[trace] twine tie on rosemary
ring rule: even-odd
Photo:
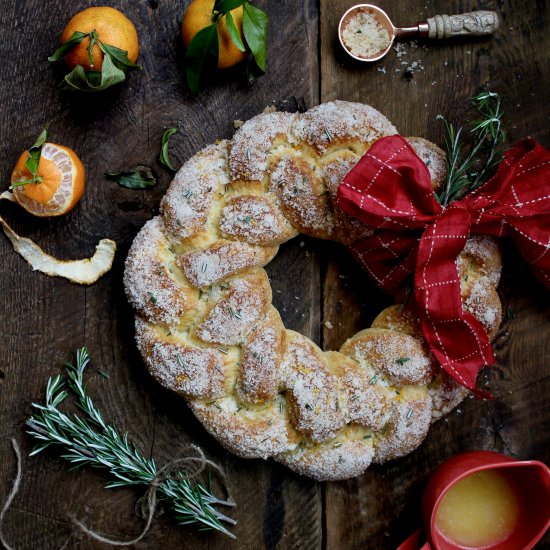
[[[151,527],[152,521],[158,508],[157,490],[162,483],[173,478],[176,473],[182,474],[180,469],[184,466],[186,479],[190,481],[198,478],[208,467],[216,472],[229,497],[226,474],[219,466],[207,458],[199,447],[190,445],[181,450],[183,455],[193,451],[199,456],[187,456],[172,460],[159,469],[157,473],[151,481],[145,493],[136,504],[146,522],[140,534],[134,539],[127,541],[123,541],[112,539],[91,529],[71,515],[71,520],[80,530],[95,540],[114,546],[130,546],[139,543],[147,534]],[[17,460],[17,473],[9,494],[4,502],[0,511],[0,541],[7,550],[15,550],[5,539],[2,528],[5,516],[19,490],[22,479],[22,458],[20,449],[16,440],[12,438],[11,443]]]
[[[347,175],[338,189],[338,204],[345,212],[376,228],[374,235],[350,245],[351,251],[381,287],[393,293],[400,288],[408,276],[414,273],[414,300],[424,337],[431,351],[444,370],[461,384],[480,396],[489,395],[476,389],[477,374],[482,367],[496,363],[487,333],[480,322],[462,307],[460,282],[456,261],[470,234],[512,237],[535,274],[546,286],[550,287],[550,152],[530,138],[520,141],[507,151],[495,175],[485,183],[461,200],[452,202],[445,208],[438,201],[432,189],[428,168],[403,138],[396,135],[378,140]]]
[[[139,543],[148,533],[158,508],[157,489],[166,481],[173,478],[174,474],[178,473],[181,475],[181,466],[185,467],[185,478],[190,481],[196,479],[208,468],[213,469],[219,476],[224,488],[228,494],[226,473],[216,464],[205,457],[203,450],[193,444],[181,450],[183,455],[191,451],[196,452],[198,456],[187,456],[172,460],[159,469],[157,473],[151,481],[145,493],[136,503],[136,507],[141,513],[146,522],[140,534],[134,539],[127,541],[115,540],[89,528],[71,515],[72,522],[83,532],[95,540],[114,546],[130,546]],[[191,470],[189,466],[195,467]]]

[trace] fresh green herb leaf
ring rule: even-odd
[[[159,156],[159,161],[165,166],[171,170],[176,172],[176,170],[169,156],[169,152],[168,147],[171,136],[177,132],[177,128],[168,128],[163,135],[162,139],[161,148]]]
[[[120,186],[131,189],[146,189],[156,186],[157,181],[150,169],[141,167],[133,171],[126,171],[115,173],[106,173],[105,175],[107,179],[114,181]]]
[[[114,63],[118,66],[118,68],[124,71],[127,69],[134,69],[141,70],[141,66],[132,62],[128,58],[128,52],[124,50],[118,48],[104,43],[102,42],[97,43],[107,58],[108,55]]]
[[[83,33],[76,30],[71,36],[68,41],[63,44],[49,57],[48,56],[48,61],[53,62],[59,61],[66,56],[69,51],[74,47],[82,42],[85,38],[89,36],[89,33]]]
[[[198,32],[193,38],[187,49],[185,58],[186,62],[186,78],[188,86],[193,93],[198,93],[204,86],[208,76],[214,72],[217,66],[219,53],[219,40],[216,24],[211,24]]]
[[[216,0],[213,10],[214,13],[219,13],[226,14],[244,4],[248,0]]]
[[[97,369],[97,373],[101,376],[106,379],[109,379],[110,377],[110,375],[106,372],[100,369]]]
[[[228,11],[225,16],[226,20],[227,29],[230,36],[231,36],[232,40],[235,45],[241,52],[245,52],[246,48],[243,42],[239,31],[234,21],[232,14]]]
[[[400,365],[402,365],[407,362],[410,361],[410,358],[406,357],[403,357],[396,359],[395,362],[396,363]]]
[[[268,15],[262,10],[253,6],[246,2],[243,6],[243,33],[246,41],[253,55],[258,68],[265,73],[266,67],[267,36],[268,24]]]

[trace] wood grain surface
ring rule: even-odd
[[[37,220],[11,204],[0,204],[0,211],[16,229],[62,259],[89,256],[100,238],[113,237],[119,246],[113,270],[88,288],[33,272],[0,235],[0,500],[9,493],[16,467],[8,438],[17,438],[25,454],[22,487],[5,519],[4,534],[15,549],[103,548],[72,529],[71,514],[97,530],[122,538],[135,536],[143,525],[133,510],[139,491],[103,489],[106,478],[96,471],[70,471],[54,451],[28,458],[32,444],[22,428],[34,401],[41,401],[46,382],[77,347],[86,344],[94,357],[89,390],[107,417],[129,433],[133,440],[160,463],[175,456],[180,445],[194,442],[227,470],[236,507],[236,540],[179,526],[169,517],[159,516],[142,547],[152,549],[200,548],[279,549],[392,549],[420,525],[419,504],[424,485],[431,470],[450,456],[469,449],[493,449],[518,457],[550,461],[548,382],[550,351],[549,293],[535,281],[513,247],[504,243],[505,267],[500,290],[507,316],[495,342],[498,364],[480,379],[498,398],[491,402],[468,400],[454,413],[434,426],[424,444],[408,457],[369,469],[364,476],[345,482],[320,484],[294,474],[273,462],[241,460],[224,451],[200,426],[181,399],[157,386],[147,373],[133,342],[133,317],[122,288],[123,263],[134,234],[156,213],[171,176],[157,162],[162,133],[171,125],[180,129],[171,142],[172,157],[179,165],[207,143],[233,135],[233,119],[248,119],[269,105],[297,96],[309,107],[336,98],[366,102],[383,111],[404,135],[421,135],[441,144],[443,132],[437,114],[464,121],[467,99],[485,86],[504,95],[510,142],[530,134],[550,148],[550,8],[547,1],[379,0],[396,24],[410,24],[435,14],[494,8],[501,15],[502,29],[493,39],[436,44],[420,42],[369,66],[354,63],[343,56],[335,34],[339,18],[352,0],[257,1],[270,15],[268,73],[249,88],[238,68],[220,76],[213,87],[194,98],[185,90],[179,25],[188,0],[111,0],[109,4],[122,10],[139,28],[141,72],[130,74],[127,83],[100,95],[71,95],[56,87],[64,73],[47,62],[70,15],[95,3],[87,1],[24,0],[2,3],[0,10],[0,179],[7,183],[15,161],[48,121],[51,140],[74,148],[87,168],[87,193],[76,209],[61,219]],[[299,237],[283,246],[268,268],[276,304],[288,328],[303,332],[327,349],[337,349],[346,338],[367,325],[390,299],[375,289],[341,246]],[[142,192],[119,188],[103,174],[140,164],[150,166],[161,182],[154,190]],[[98,368],[111,375],[107,381],[96,372]],[[539,547],[550,547],[548,534]]]

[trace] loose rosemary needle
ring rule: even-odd
[[[215,505],[234,506],[233,502],[216,498],[207,484],[191,480],[182,472],[158,478],[159,471],[153,459],[146,458],[128,439],[128,433],[122,435],[113,424],[107,424],[87,393],[83,376],[90,359],[89,351],[84,347],[77,350],[75,364],[66,363],[67,379],[61,375],[49,378],[47,385],[45,405],[33,403],[36,412],[27,421],[28,433],[41,442],[32,450],[31,457],[52,445],[65,449],[61,456],[77,467],[86,465],[107,470],[114,479],[106,484],[107,488],[142,485],[148,487],[154,482],[159,482],[157,489],[158,499],[166,504],[172,510],[179,524],[191,524],[202,530],[217,530],[233,538],[234,536],[223,524],[233,525],[237,522],[218,511]],[[58,408],[69,395],[73,394],[83,415],[64,413]]]

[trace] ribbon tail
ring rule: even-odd
[[[463,310],[460,281],[455,259],[465,246],[470,227],[471,217],[466,209],[457,205],[448,208],[446,212],[427,229],[420,240],[415,275],[415,299],[420,318],[423,335],[435,358],[444,370],[459,383],[474,392],[477,396],[486,397],[486,393],[479,391],[476,387],[477,375],[480,369],[496,362],[487,333],[480,322],[470,313]]]
[[[477,388],[477,376],[480,370],[496,363],[496,359],[492,351],[491,344],[483,327],[471,314],[465,312],[462,319],[457,319],[452,323],[448,323],[443,332],[438,322],[430,318],[421,320],[421,326],[424,337],[434,356],[442,368],[457,382],[470,390],[477,398],[492,399],[493,395]],[[460,344],[470,340],[478,350],[461,355],[465,350],[470,350],[472,346]],[[453,345],[453,341],[442,335],[446,333],[452,334],[458,346]]]

